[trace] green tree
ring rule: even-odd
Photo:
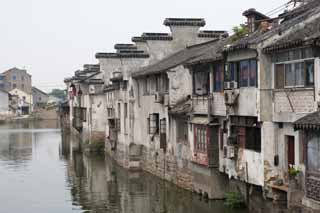
[[[66,98],[66,91],[64,90],[58,89],[54,89],[48,94],[50,95],[60,99],[65,100]]]
[[[245,24],[241,24],[238,26],[233,27],[232,32],[233,30],[232,41],[236,41],[248,35],[249,31],[247,26]]]

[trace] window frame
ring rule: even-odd
[[[296,60],[280,62],[273,63],[274,75],[274,88],[277,89],[281,89],[300,88],[314,88],[315,78],[315,59],[314,57],[312,58],[305,58]],[[296,82],[296,71],[294,65],[300,63],[304,64],[303,65],[303,72],[304,79],[303,77],[304,83],[303,85],[297,85]],[[291,65],[291,70],[293,66],[294,68],[294,85],[292,86],[287,86],[286,83],[286,65]],[[307,84],[307,75],[306,64],[309,62],[313,61],[313,80],[314,78],[313,84]],[[277,88],[277,85],[279,85],[278,81],[276,77],[277,67],[278,65],[282,65],[284,66],[283,75],[283,88]]]
[[[208,136],[209,132],[208,127],[204,125],[194,124],[194,151],[197,153],[202,153],[207,154],[208,148],[208,144],[209,140]]]

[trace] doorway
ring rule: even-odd
[[[289,169],[291,167],[289,166],[295,165],[295,137],[293,136],[286,136],[287,144],[287,163]]]

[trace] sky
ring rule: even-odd
[[[242,12],[250,8],[255,8],[261,12],[266,13],[286,3],[289,0],[222,0],[140,0],[0,0],[0,73],[13,67],[24,68],[32,75],[33,85],[47,92],[54,88],[64,88],[63,78],[72,76],[77,69],[81,69],[83,64],[98,63],[94,56],[96,52],[111,52],[115,43],[126,43],[131,42],[131,36],[139,36],[143,32],[169,32],[169,29],[162,24],[166,17],[205,18],[207,24],[202,30],[226,30],[231,31],[232,27],[243,23],[247,20],[242,16]]]

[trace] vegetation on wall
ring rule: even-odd
[[[247,25],[243,24],[241,24],[238,26],[233,27],[232,32],[233,30],[233,35],[231,37],[232,41],[234,42],[241,39],[242,38],[243,38],[248,35],[249,31]]]

